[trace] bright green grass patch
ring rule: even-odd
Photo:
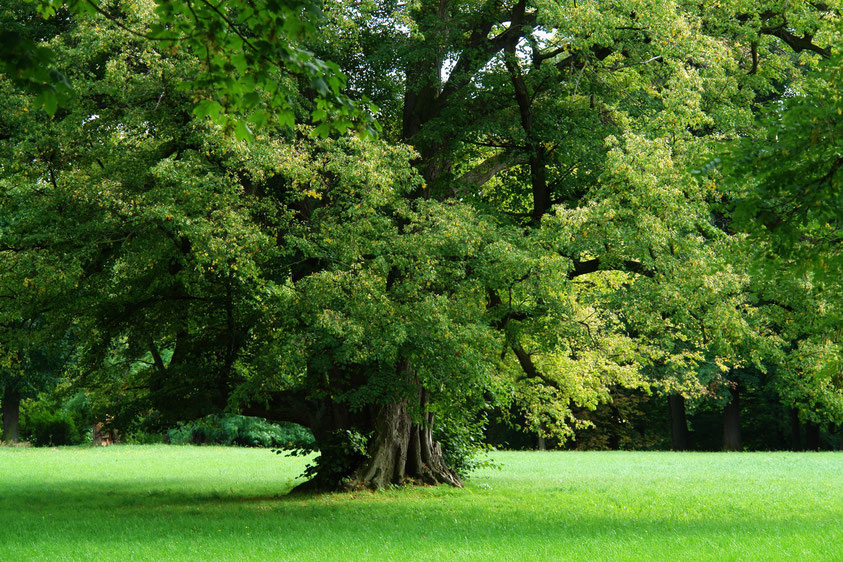
[[[308,497],[285,497],[305,462],[301,459],[279,457],[266,450],[216,447],[121,446],[102,449],[0,449],[0,560],[437,560],[472,559],[493,562],[515,560],[843,560],[843,453],[764,453],[728,454],[519,452],[493,454],[502,469],[478,471],[463,491],[442,487]]]

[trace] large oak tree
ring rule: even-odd
[[[757,105],[780,98],[804,81],[802,67],[828,55],[837,5],[770,7],[750,3],[502,1],[328,2],[324,23],[300,44],[344,71],[350,99],[371,99],[378,105],[383,139],[313,135],[319,121],[338,122],[312,74],[275,76],[260,60],[227,66],[261,36],[243,6],[197,2],[227,15],[219,32],[233,44],[209,42],[223,54],[209,62],[170,41],[156,41],[149,2],[108,2],[106,18],[83,19],[42,37],[79,96],[52,116],[32,109],[32,94],[4,81],[1,233],[3,329],[37,316],[46,330],[73,338],[80,353],[78,384],[108,389],[110,396],[156,410],[169,421],[232,408],[311,427],[321,450],[312,487],[380,487],[408,481],[458,484],[489,407],[514,404],[534,430],[564,438],[577,423],[574,408],[606,401],[613,386],[645,386],[694,396],[735,391],[728,374],[773,360],[781,347],[750,293],[746,245],[713,209],[725,193],[690,171],[726,139],[754,134]],[[246,98],[255,125],[292,112],[303,126],[231,135],[238,121],[204,119],[239,103]],[[286,88],[281,105],[261,82],[243,89],[255,67]],[[164,2],[177,28],[191,25],[190,2]],[[219,66],[232,76],[201,77]]]

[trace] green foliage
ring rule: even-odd
[[[59,105],[65,106],[70,103],[73,95],[72,88],[65,74],[56,68],[57,64],[55,53],[48,47],[44,45],[44,40],[53,36],[69,27],[62,16],[66,16],[66,11],[62,8],[60,14],[49,22],[40,21],[29,3],[12,0],[3,0],[0,4],[0,74],[9,78],[15,85],[34,94],[33,107],[42,109],[50,115],[55,113]]]
[[[167,432],[169,442],[176,445],[191,444],[199,444],[294,449],[312,449],[315,443],[313,436],[308,430],[296,424],[287,423],[281,424],[274,424],[260,418],[238,415],[214,415],[190,422],[182,423]]]
[[[301,475],[307,479],[312,479],[318,476],[319,480],[334,487],[340,487],[344,479],[366,458],[368,437],[355,430],[338,430],[319,440],[319,455],[305,467]],[[299,447],[284,447],[274,451],[278,454],[286,454],[290,456],[306,456],[317,450],[317,444],[313,442],[309,443],[303,442]]]
[[[724,164],[724,181],[735,200],[737,225],[753,234],[776,253],[801,262],[802,266],[831,281],[839,280],[843,268],[840,249],[843,242],[840,225],[843,219],[843,174],[839,171],[843,163],[843,101],[840,94],[840,84],[843,79],[843,54],[837,49],[828,60],[809,61],[812,71],[801,86],[793,89],[781,103],[765,108],[762,134],[735,144]]]
[[[140,430],[135,430],[124,435],[122,440],[125,444],[132,445],[149,445],[160,444],[164,442],[164,434],[157,432],[152,432]]]
[[[46,392],[42,392],[35,397],[23,400],[21,406],[21,437],[36,446],[48,446],[71,445],[90,443],[90,427],[94,421],[91,412],[88,397],[85,392],[78,392],[68,397],[66,388],[55,387]]]
[[[453,423],[436,425],[434,437],[442,446],[444,459],[448,466],[458,473],[461,477],[466,478],[475,471],[481,468],[497,466],[488,455],[492,448],[483,437],[482,429],[462,424]]]
[[[709,169],[710,180],[722,184],[725,208],[734,210],[734,226],[748,233],[750,244],[758,298],[767,305],[765,312],[771,328],[782,341],[780,351],[768,358],[775,367],[774,385],[785,404],[798,410],[803,421],[839,420],[843,407],[843,367],[840,362],[840,329],[843,318],[843,240],[840,228],[843,221],[843,175],[839,172],[843,159],[842,103],[839,86],[843,77],[843,60],[839,48],[841,28],[839,22],[826,28],[831,47],[817,56],[801,56],[800,63],[809,69],[802,81],[793,85],[782,99],[763,107],[759,130],[751,137],[730,143],[722,164],[716,171]]]
[[[21,409],[21,432],[22,438],[36,446],[56,446],[80,444],[84,441],[85,431],[76,423],[81,420],[71,412],[63,409],[58,409],[48,401],[37,401],[29,399],[23,402]]]
[[[121,30],[127,37],[149,39],[159,54],[173,56],[182,51],[202,61],[201,70],[192,76],[181,75],[177,87],[193,93],[196,117],[209,117],[241,140],[253,139],[253,128],[262,128],[271,120],[273,124],[292,128],[296,120],[302,116],[299,81],[314,92],[307,114],[318,124],[317,131],[322,134],[353,129],[374,137],[378,126],[370,114],[378,109],[365,100],[354,100],[346,94],[346,78],[337,65],[320,59],[301,46],[301,42],[313,34],[322,15],[317,2],[310,0],[282,0],[238,1],[221,3],[174,0],[137,0],[127,1],[76,0],[66,3],[53,0],[29,0],[13,8],[2,3],[0,73],[5,74],[17,85],[35,94],[34,106],[53,116],[59,106],[67,107],[74,89],[64,73],[53,67],[57,61],[55,49],[43,43],[43,34],[31,34],[21,30],[17,24],[22,14],[32,21],[36,12],[49,23],[41,26],[68,26],[70,21],[93,22],[94,27],[108,26]]]

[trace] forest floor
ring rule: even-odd
[[[287,496],[306,459],[283,457],[262,449],[174,446],[117,446],[105,448],[0,449],[0,560],[589,560],[843,560],[843,453],[498,452],[490,456],[500,467],[477,470],[463,490],[441,487],[309,496]]]

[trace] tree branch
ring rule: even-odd
[[[782,25],[782,26],[771,28],[761,28],[760,32],[777,37],[787,44],[796,52],[807,50],[820,54],[824,58],[828,58],[832,55],[829,47],[823,48],[813,43],[813,35],[807,33],[801,37],[794,34]]]
[[[520,342],[512,340],[510,342],[510,346],[515,354],[521,367],[525,374],[525,378],[539,379],[546,384],[553,387],[558,388],[558,384],[554,381],[539,371],[532,360],[531,356],[524,349]]]
[[[443,88],[438,100],[439,107],[444,107],[452,95],[466,86],[474,75],[511,41],[517,41],[524,36],[524,26],[536,23],[536,12],[526,13],[526,0],[520,0],[513,8],[509,15],[499,14],[495,17],[490,17],[474,28],[465,47],[461,53],[448,79]],[[508,28],[490,40],[487,36],[495,23],[507,20],[511,22]]]
[[[507,150],[498,153],[488,158],[467,172],[461,175],[456,181],[452,189],[453,195],[468,194],[472,189],[476,189],[482,186],[498,173],[515,165],[524,162],[523,156]]]

